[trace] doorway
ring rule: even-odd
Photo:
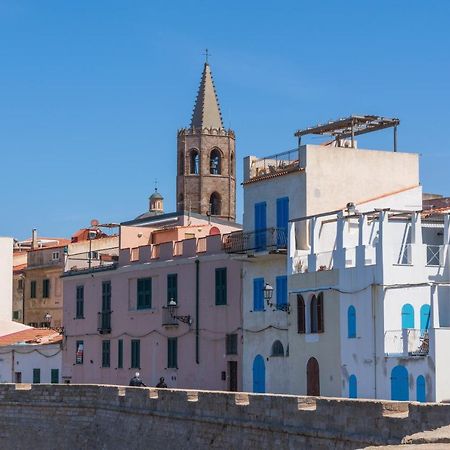
[[[308,360],[307,367],[307,395],[312,396],[320,396],[320,384],[319,365],[317,360],[313,356]]]
[[[228,387],[229,391],[233,391],[234,392],[238,390],[238,386],[237,367],[237,361],[228,361],[228,377],[229,383]]]

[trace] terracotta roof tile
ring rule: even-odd
[[[62,336],[57,331],[50,329],[44,329],[32,328],[28,329],[3,336],[0,336],[0,347],[4,346],[13,345],[18,343],[25,342],[31,344],[53,344],[62,341]]]

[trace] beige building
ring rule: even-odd
[[[233,131],[224,129],[222,118],[209,64],[205,63],[201,81],[190,127],[179,130],[177,140],[177,157],[178,161],[177,182],[177,210],[195,212],[201,214],[208,214],[232,221],[236,219],[235,136]]]

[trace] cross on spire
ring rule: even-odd
[[[205,63],[208,64],[208,57],[211,56],[211,55],[206,47],[205,52],[203,55],[205,56]]]
[[[155,192],[157,192],[157,186],[158,182],[156,178],[155,180]]]

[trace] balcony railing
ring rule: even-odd
[[[427,356],[429,349],[429,336],[428,331],[417,329],[403,329],[401,330],[390,330],[385,332],[385,351],[386,355],[395,356]]]
[[[171,326],[171,327],[180,325],[179,324],[179,322],[171,315],[170,310],[167,306],[163,306],[162,311],[162,326]]]
[[[443,246],[437,245],[427,245],[427,265],[430,266],[440,266],[441,264],[441,256],[440,258],[441,251],[441,247]]]
[[[291,171],[299,168],[299,148],[291,150],[259,159],[253,161],[250,171],[249,179],[275,174],[280,172]]]
[[[101,334],[107,334],[111,333],[111,311],[107,310],[109,311],[102,311],[98,313],[98,332]]]
[[[224,236],[223,241],[223,249],[228,253],[241,253],[254,252],[283,250],[287,249],[287,230],[283,228],[268,228],[266,229],[250,232],[246,232],[240,231],[231,233]]]

